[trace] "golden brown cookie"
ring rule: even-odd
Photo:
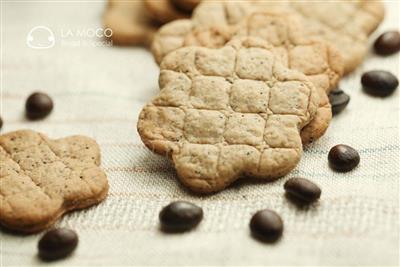
[[[265,11],[270,12],[291,13],[295,16],[297,16],[303,25],[304,35],[310,39],[329,42],[337,48],[341,54],[344,60],[344,72],[348,73],[355,68],[362,62],[367,50],[367,38],[376,28],[382,20],[384,16],[384,10],[381,1],[370,1],[366,0],[350,1],[336,1],[332,2],[326,1],[315,2],[299,1],[264,1],[250,0],[248,1],[204,1],[196,8],[191,19],[191,29],[187,30],[189,32],[195,29],[212,26],[223,27],[235,25],[239,23],[251,13]],[[168,51],[163,49],[163,43],[160,40],[167,37],[167,32],[174,32],[174,40],[176,45],[179,44],[176,32],[181,33],[181,37],[185,36],[187,32],[184,35],[181,30],[177,30],[179,23],[172,25],[166,24],[155,37],[155,41],[152,45],[152,50],[158,63]],[[164,45],[164,46],[171,49],[171,43]],[[182,22],[187,29],[188,22]]]
[[[301,157],[302,149],[300,130],[312,120],[315,115],[319,101],[318,94],[314,86],[304,74],[284,66],[275,54],[276,49],[261,39],[253,38],[242,38],[233,40],[221,48],[215,49],[200,47],[185,47],[177,49],[166,56],[160,66],[160,93],[141,111],[138,122],[138,131],[142,140],[148,148],[157,153],[170,156],[182,183],[192,190],[203,193],[220,191],[240,177],[255,177],[271,180],[287,174],[296,166]]]
[[[317,40],[327,41],[336,46],[342,55],[344,62],[344,72],[349,73],[362,63],[368,49],[367,38],[378,26],[382,21],[384,17],[384,8],[382,2],[378,0],[332,1],[325,1],[313,2],[288,0],[274,1],[251,0],[243,2],[205,1],[199,5],[194,14],[192,19],[199,22],[202,25],[209,25],[225,23],[230,25],[238,23],[242,20],[243,14],[248,14],[260,11],[276,11],[291,12],[299,16],[303,21],[304,28],[306,35],[310,38]],[[213,10],[215,15],[211,18],[206,14]],[[229,10],[240,10],[237,12],[233,12]]]
[[[220,47],[234,38],[243,37],[254,37],[261,38],[266,41],[274,47],[279,60],[287,67],[298,70],[307,75],[314,84],[319,88],[328,93],[336,87],[343,73],[343,62],[339,51],[333,46],[321,41],[316,41],[308,38],[304,30],[298,17],[294,16],[290,13],[274,12],[255,12],[241,20],[242,21],[234,26],[218,26],[200,27],[190,31],[186,34],[183,42],[183,46],[202,46],[214,48]]]
[[[155,38],[152,47],[155,54],[162,55],[155,51],[167,51],[175,49],[178,46],[189,46],[193,45],[214,48],[221,47],[234,38],[241,37],[259,37],[267,41],[274,46],[278,59],[281,60],[282,64],[289,68],[298,70],[307,75],[316,87],[319,93],[321,102],[319,106],[319,110],[315,119],[303,129],[302,134],[303,143],[306,144],[321,137],[325,132],[332,117],[330,105],[326,94],[337,86],[339,80],[343,72],[343,63],[338,50],[324,42],[307,39],[302,29],[298,18],[286,13],[278,12],[256,12],[248,16],[239,23],[234,26],[213,26],[192,28],[193,24],[188,20],[180,20],[166,25],[160,29]],[[172,32],[178,37],[173,37]]]
[[[103,23],[105,28],[110,28],[112,31],[111,39],[115,45],[143,45],[148,46],[151,42],[154,34],[157,29],[147,12],[142,1],[132,0],[133,1],[119,0],[109,0],[108,4],[103,17]]]
[[[313,39],[327,41],[333,44],[338,48],[342,55],[344,60],[344,72],[349,73],[362,63],[368,50],[368,37],[378,26],[382,21],[384,17],[384,8],[382,2],[378,0],[359,0],[355,1],[326,1],[311,4],[303,1],[293,1],[287,2],[284,8],[302,16],[304,23],[304,28],[309,36]],[[278,8],[285,4],[280,3],[259,2],[267,9],[273,8],[273,5],[278,5]]]
[[[86,208],[100,202],[106,197],[108,190],[108,184],[106,175],[100,167],[100,148],[94,140],[84,136],[74,136],[53,140],[40,133],[29,130],[22,130],[0,135],[0,225],[16,231],[31,233],[40,231],[52,225],[65,213],[73,210]]]
[[[160,64],[163,58],[169,53],[179,48],[184,46],[184,42],[185,38],[191,31],[195,29],[193,22],[189,19],[183,19],[181,20],[176,20],[168,23],[161,27],[154,36],[151,46],[151,51],[157,63]]]
[[[148,12],[154,20],[159,22],[163,24],[177,19],[181,19],[189,17],[190,13],[183,12],[176,8],[170,1],[171,0],[143,0],[145,5]]]

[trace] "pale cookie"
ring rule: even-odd
[[[0,135],[0,224],[10,229],[28,233],[40,231],[52,225],[65,213],[72,210],[86,208],[100,202],[106,197],[108,190],[108,184],[106,174],[100,169],[100,148],[94,140],[84,136],[74,136],[53,140],[48,138],[44,135],[30,130],[22,130]]]
[[[130,1],[118,0],[109,0],[103,18],[103,23],[105,28],[110,28],[112,31],[111,39],[115,45],[143,45],[148,46],[151,42],[154,34],[157,29],[147,12],[142,1],[138,1],[134,0]]]
[[[203,1],[194,11],[191,19],[186,19],[178,20],[168,23],[159,29],[154,38],[151,49],[157,63],[160,63],[164,56],[170,52],[178,48],[183,46],[185,36],[193,30],[199,28],[217,25],[219,29],[226,31],[224,27],[235,24],[242,19],[252,11],[254,6],[242,1],[227,1],[215,2]]]
[[[361,64],[368,50],[367,38],[377,27],[383,19],[384,15],[384,8],[381,1],[368,0],[348,1],[323,1],[312,3],[305,1],[254,1],[234,2],[229,3],[229,8],[234,10],[233,6],[242,11],[242,14],[255,12],[260,10],[293,12],[302,18],[306,35],[311,38],[330,42],[336,46],[342,54],[344,61],[345,73],[349,73],[360,64]],[[204,1],[196,10],[192,19],[204,25],[210,25],[222,23],[235,24],[240,22],[242,18],[235,13],[224,11],[221,7],[228,5],[223,1]],[[207,13],[211,10],[220,10],[213,18],[212,23]]]
[[[302,149],[300,130],[314,117],[319,101],[318,94],[314,86],[303,73],[285,68],[274,54],[274,48],[260,39],[246,38],[233,40],[222,48],[212,49],[201,47],[184,47],[174,51],[166,56],[160,66],[161,70],[159,82],[161,89],[159,95],[141,111],[138,122],[138,132],[146,146],[157,153],[170,156],[181,182],[193,191],[205,193],[220,191],[240,177],[255,177],[271,180],[287,174],[296,166],[301,157]]]
[[[168,0],[143,0],[147,10],[153,19],[163,24],[177,19],[187,18],[191,14],[184,12],[183,12],[178,9]]]
[[[193,30],[197,28],[194,26],[193,21],[189,19],[183,19],[181,20],[176,20],[168,23],[164,25],[157,31],[151,44],[151,51],[154,57],[157,64],[160,64],[163,58],[169,53],[175,50],[184,46],[185,37]]]
[[[184,23],[187,30],[184,34],[181,29],[177,29],[179,22],[172,25],[166,24],[155,37],[155,41],[152,45],[152,49],[157,61],[160,61],[164,55],[173,50],[172,44],[166,39],[168,32],[174,32],[174,49],[182,46],[184,37],[188,33],[194,29],[210,26],[214,26],[223,27],[240,23],[246,16],[252,13],[261,11],[290,12],[299,17],[302,21],[305,37],[317,40],[328,41],[338,48],[344,60],[345,73],[349,72],[358,66],[362,61],[367,51],[367,36],[372,33],[383,19],[384,13],[383,4],[379,1],[373,1],[361,0],[359,1],[353,1],[317,2],[315,3],[296,1],[204,1],[196,8],[190,21],[191,27],[187,26],[188,22]],[[179,42],[177,33],[181,33]],[[163,37],[166,42],[162,41]]]
[[[325,132],[328,126],[332,116],[331,109],[326,93],[337,87],[338,82],[343,72],[343,63],[339,53],[335,48],[323,42],[310,40],[305,37],[299,24],[298,19],[285,13],[260,12],[251,14],[235,26],[225,27],[215,26],[197,28],[188,32],[180,46],[188,46],[193,45],[213,48],[220,47],[233,38],[246,36],[247,37],[259,37],[267,41],[274,46],[275,53],[282,64],[289,68],[298,70],[306,74],[316,87],[320,95],[320,102],[318,111],[315,119],[302,130],[302,138],[304,145],[321,137]],[[162,40],[163,47],[174,46],[174,40],[166,37]],[[184,30],[181,26],[184,21],[180,21],[178,26]],[[157,34],[159,37],[163,29]],[[159,41],[156,38],[153,44]],[[175,31],[178,35],[180,31]]]
[[[382,21],[384,17],[384,8],[381,1],[369,0],[360,0],[356,1],[326,1],[311,4],[303,1],[271,2],[258,1],[263,8],[270,9],[274,7],[281,8],[295,12],[304,18],[304,28],[308,36],[317,40],[322,40],[327,41],[335,45],[340,51],[344,60],[345,73],[349,73],[362,63],[368,50],[368,37],[378,26]],[[256,9],[261,8],[256,6]]]
[[[289,68],[298,70],[307,75],[314,84],[328,93],[336,87],[343,73],[343,62],[340,53],[335,47],[324,42],[308,39],[304,31],[298,18],[289,13],[275,12],[255,12],[241,20],[242,21],[234,26],[226,27],[212,26],[199,28],[191,31],[186,35],[182,46],[201,46],[213,48],[221,47],[234,38],[243,37],[256,37],[264,40],[273,45],[279,58],[283,64]]]
[[[192,12],[201,1],[202,0],[170,0],[173,5],[177,7],[177,8],[187,12]]]

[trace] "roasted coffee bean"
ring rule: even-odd
[[[397,31],[387,31],[379,36],[376,40],[374,44],[374,48],[376,53],[380,55],[389,55],[398,52],[400,49],[400,33]]]
[[[250,228],[253,236],[258,239],[262,241],[269,242],[274,242],[278,240],[281,236],[283,231],[283,222],[280,216],[275,212],[271,210],[266,209],[257,212],[253,216],[250,222]]]
[[[1,117],[0,118],[0,131],[3,125],[3,121]]]
[[[169,232],[177,232],[186,231],[191,229],[195,227],[199,224],[203,217],[203,210],[199,207],[194,204],[188,202],[182,201],[177,201],[171,203],[167,206],[162,209],[159,215],[159,217],[161,224],[162,230]]]
[[[364,91],[371,95],[380,96],[387,96],[393,93],[393,91],[397,88],[399,83],[397,78],[391,73],[386,71],[377,70],[373,71],[368,71],[362,75],[361,82],[363,86]]]
[[[53,102],[51,98],[46,94],[38,92],[35,92],[29,96],[26,102],[25,108],[26,110],[26,115],[28,119],[32,120],[41,119],[47,116],[52,111],[53,107]]]
[[[285,182],[284,187],[286,193],[304,203],[311,203],[315,201],[320,198],[321,193],[321,189],[314,183],[304,178],[296,177],[297,178],[292,178]]]
[[[336,89],[332,91],[331,91],[329,95],[329,99],[331,106],[333,116],[343,111],[348,104],[350,100],[350,96],[340,89]]]
[[[77,246],[78,242],[78,237],[76,233],[72,230],[64,228],[57,228],[59,229],[54,229],[47,232],[40,240],[38,244],[39,254],[40,258],[47,261],[60,259],[66,257],[74,251]]]
[[[360,161],[360,157],[358,152],[353,148],[349,146],[341,144],[340,144],[331,148],[328,155],[328,160],[331,167],[333,169],[340,172],[345,172],[349,171],[353,169],[358,165]]]

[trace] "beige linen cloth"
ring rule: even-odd
[[[363,65],[339,84],[351,97],[351,102],[345,111],[334,118],[325,136],[307,148],[298,167],[286,177],[272,183],[255,183],[241,182],[218,194],[207,196],[193,196],[178,184],[173,168],[167,160],[152,153],[142,144],[136,131],[138,113],[145,103],[158,93],[158,68],[149,52],[140,48],[108,47],[92,34],[90,29],[100,27],[104,3],[96,1],[40,1],[1,1],[1,115],[4,121],[2,132],[28,128],[43,132],[54,138],[75,134],[84,134],[95,138],[102,148],[102,165],[109,176],[110,190],[107,200],[95,207],[66,215],[57,225],[74,229],[79,233],[80,243],[73,256],[54,264],[69,266],[174,265],[194,266],[199,265],[311,265],[316,266],[357,265],[399,265],[399,105],[399,90],[387,99],[375,98],[362,93],[359,76],[366,70],[383,69],[399,75],[399,54],[389,57],[379,57],[371,53]],[[192,201],[204,209],[204,219],[196,230],[188,233],[171,235],[159,232],[158,215],[160,208],[177,199]],[[19,236],[1,232],[0,266],[42,265],[36,254],[39,235]],[[285,224],[284,236],[280,242],[273,245],[263,244],[251,238],[248,223],[253,213],[264,208],[273,209],[281,215]],[[319,203],[307,209],[298,209],[284,198],[283,183],[290,177],[298,175],[307,177],[320,185],[323,193]],[[360,152],[362,162],[356,170],[343,174],[331,171],[327,163],[327,154],[330,148],[339,143],[349,144]],[[25,98],[36,89],[46,92],[54,98],[55,108],[49,118],[38,122],[27,122],[23,116]],[[54,32],[55,46],[47,49],[34,49],[27,46],[26,35],[34,26],[46,26]],[[373,37],[384,30],[399,29],[399,2],[386,2],[386,18]]]

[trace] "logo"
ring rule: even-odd
[[[55,44],[55,36],[51,29],[45,26],[37,26],[33,28],[32,28],[27,35],[26,42],[28,47],[35,49],[45,49],[52,48]]]
[[[35,49],[48,49],[54,47],[56,42],[56,36],[57,38],[57,46],[64,47],[103,47],[112,46],[112,39],[110,38],[113,34],[112,29],[108,28],[65,28],[55,29],[58,31],[52,31],[49,27],[43,26],[34,26],[28,33],[26,39],[26,43],[28,47]]]

